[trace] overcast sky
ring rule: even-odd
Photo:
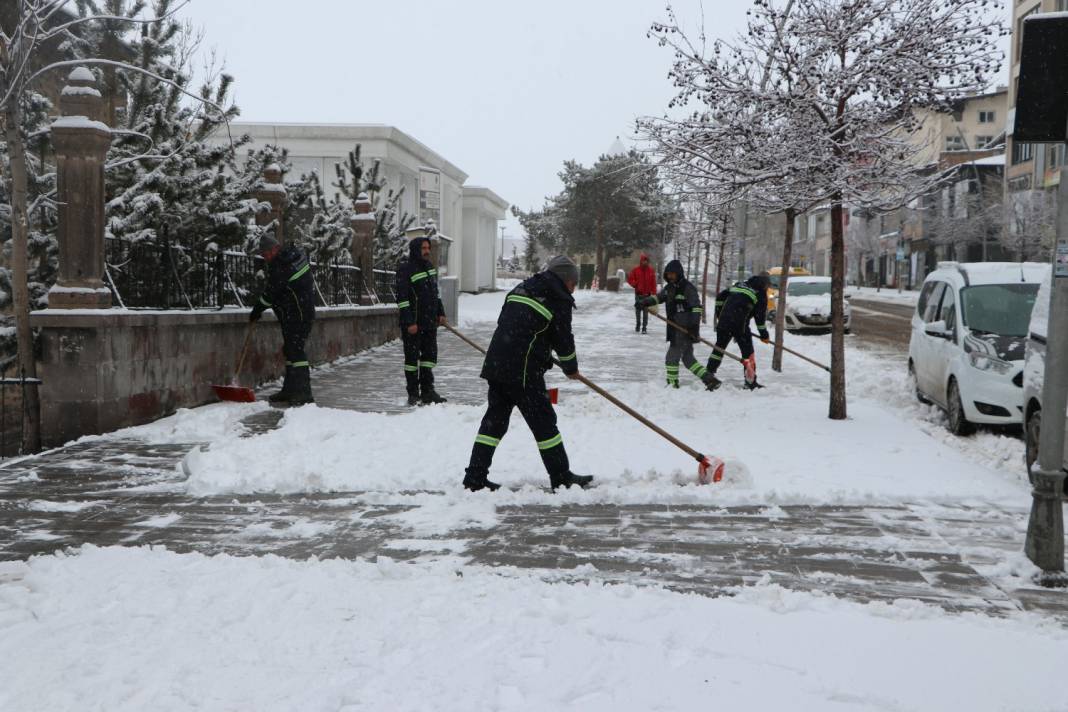
[[[429,146],[469,174],[468,184],[484,185],[523,209],[540,206],[545,196],[559,191],[558,173],[564,160],[574,158],[588,165],[609,148],[617,134],[627,140],[637,115],[662,112],[673,92],[666,77],[672,54],[645,36],[651,21],[664,18],[665,0],[392,0],[388,2],[355,0],[194,0],[182,13],[205,31],[205,47],[215,47],[236,79],[235,96],[244,120],[272,122],[382,123],[396,126]],[[731,34],[743,25],[748,0],[705,0],[709,28]],[[674,4],[681,17],[698,19],[699,0],[680,0]],[[506,233],[518,236],[518,224],[510,216]]]
[[[651,22],[664,19],[666,0],[306,0],[193,0],[182,14],[205,31],[205,47],[215,47],[236,79],[234,94],[244,120],[269,122],[378,123],[394,125],[427,145],[469,174],[468,184],[484,185],[521,208],[540,207],[545,197],[560,190],[557,173],[567,158],[590,164],[620,136],[626,141],[638,115],[662,113],[673,93],[667,75],[672,53],[645,36]],[[706,28],[712,36],[731,37],[742,29],[750,0],[704,0]],[[682,21],[696,25],[702,12],[700,0],[675,0],[672,4]],[[519,236],[518,223],[509,215],[507,234]]]

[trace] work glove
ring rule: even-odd
[[[250,313],[249,317],[249,321],[253,323],[257,321],[261,318],[263,312],[263,308],[258,305],[253,307]]]
[[[657,304],[656,298],[652,296],[645,296],[647,297],[642,297],[638,300],[638,304],[643,308],[647,308]]]
[[[759,336],[760,340],[766,344],[769,342],[770,337],[769,333],[767,329],[759,329]]]

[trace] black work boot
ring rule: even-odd
[[[282,388],[267,398],[270,403],[285,403],[289,401],[293,385],[293,367],[286,365]]]
[[[435,391],[433,387],[423,389],[421,400],[422,404],[438,404],[447,402],[447,399],[443,397]]]
[[[550,475],[550,481],[552,489],[555,490],[560,487],[570,488],[573,484],[585,489],[593,482],[593,476],[583,476],[574,474],[569,471],[559,475]]]
[[[419,405],[420,401],[419,390],[419,383],[417,373],[406,371],[406,387],[408,399],[408,406],[414,406]]]
[[[292,379],[293,381],[293,387],[288,399],[288,404],[298,406],[315,402],[311,391],[310,374],[310,367],[304,366],[302,367],[294,367]]]
[[[486,474],[473,472],[469,467],[465,473],[463,484],[464,488],[473,492],[485,489],[491,491],[495,491],[500,488],[500,484],[493,482],[488,479]]]
[[[722,382],[711,373],[707,371],[703,379],[702,379],[708,391],[714,391],[721,386]]]

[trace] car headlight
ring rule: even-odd
[[[1008,373],[1012,369],[1013,364],[1009,362],[973,351],[968,354],[969,361],[972,366],[982,371],[988,371],[1003,375]]]

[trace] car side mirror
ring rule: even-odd
[[[930,336],[946,339],[950,338],[950,334],[947,332],[945,320],[943,320],[928,323],[925,328],[925,333]]]

